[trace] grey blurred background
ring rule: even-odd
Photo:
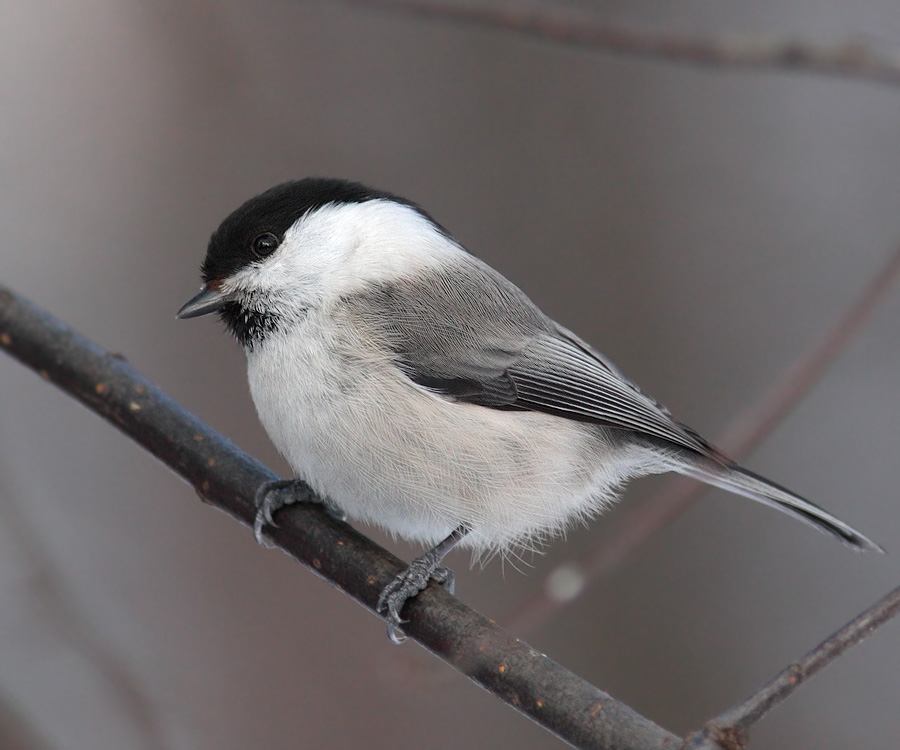
[[[547,312],[598,346],[680,417],[712,438],[815,340],[900,242],[900,89],[783,73],[717,72],[613,57],[522,38],[332,3],[83,0],[0,4],[0,214],[3,230],[2,279],[132,363],[191,410],[281,472],[287,471],[258,425],[245,385],[243,355],[214,320],[175,322],[174,312],[195,290],[208,235],[238,203],[274,183],[307,174],[363,180],[419,201],[465,244],[525,289]],[[200,503],[191,490],[118,433],[8,358],[0,358],[0,702],[0,746],[135,748],[558,747],[554,739],[411,644],[391,647],[382,623],[285,557],[257,546],[248,530]],[[900,581],[899,293],[895,293],[819,385],[747,464],[819,502],[887,547],[889,556],[859,556],[777,513],[715,492],[645,547],[638,557],[524,638],[675,733],[686,732],[741,698]],[[753,748],[894,748],[900,737],[900,630],[895,622],[840,660],[756,729]],[[888,1],[696,2],[567,3],[563,8],[645,28],[753,33],[782,30],[824,40],[855,31],[878,43],[897,41],[900,7]],[[460,597],[499,621],[559,564],[604,542],[661,484],[649,479],[633,485],[616,511],[552,544],[524,575],[498,562],[470,572],[464,552],[451,557]],[[85,640],[120,662],[112,673]],[[13,739],[15,723],[31,726],[32,740]],[[407,560],[421,550],[387,540]]]

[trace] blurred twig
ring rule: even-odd
[[[704,67],[785,70],[849,78],[894,86],[900,85],[900,54],[894,51],[880,51],[857,39],[846,39],[830,44],[775,35],[747,37],[727,36],[705,36],[631,29],[604,23],[554,7],[524,6],[520,4],[461,3],[429,0],[348,0],[354,4],[375,7],[440,20],[516,33],[563,44],[593,48],[612,54],[639,58],[656,59]]]
[[[89,666],[98,672],[109,693],[129,718],[140,739],[136,746],[151,748],[164,748],[168,746],[161,719],[152,700],[131,668],[83,613],[72,596],[64,574],[13,501],[10,492],[2,492],[3,513],[2,524],[28,568],[32,592],[43,620],[50,625]],[[30,745],[4,745],[0,742],[0,747],[33,747]]]
[[[253,501],[256,488],[276,475],[167,397],[119,356],[108,353],[29,302],[0,285],[0,347],[119,428],[191,484],[202,498],[252,528],[256,512]],[[405,633],[503,701],[578,748],[674,748],[677,738],[517,639],[439,587],[431,586],[407,605],[410,622],[404,626]],[[373,612],[381,589],[405,567],[404,563],[345,524],[334,520],[315,506],[296,506],[279,514],[279,526],[271,530],[270,539],[284,551]]]
[[[830,366],[859,332],[900,276],[900,247],[886,260],[863,290],[826,332],[818,343],[795,364],[757,401],[738,416],[717,442],[725,453],[737,459],[744,457],[762,442],[821,378]],[[579,562],[571,562],[559,567],[545,579],[545,584],[501,620],[517,632],[525,632],[538,626],[560,607],[573,601],[582,594],[588,582],[603,576],[620,566],[641,545],[672,522],[693,504],[708,487],[688,479],[673,476],[657,497],[630,514],[612,536],[593,546],[591,556]]]
[[[51,746],[41,734],[33,722],[29,720],[10,697],[4,694],[0,694],[0,747],[18,750],[51,750]]]
[[[682,746],[682,750],[739,750],[745,746],[748,729],[776,706],[788,698],[799,686],[831,663],[846,650],[860,642],[900,611],[900,586],[842,628],[797,662],[791,665],[746,700],[712,720],[701,730],[688,736]]]

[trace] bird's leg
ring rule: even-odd
[[[427,586],[431,579],[447,588],[453,594],[455,578],[451,570],[440,566],[442,559],[468,532],[468,527],[461,525],[453,530],[451,534],[432,549],[414,559],[408,568],[396,577],[383,589],[376,606],[376,611],[385,615],[388,623],[387,629],[390,640],[398,645],[407,639],[400,626],[406,621],[401,618],[400,613],[407,600],[414,597]]]
[[[297,503],[313,503],[323,505],[327,513],[334,518],[342,521],[346,519],[346,515],[330,498],[318,496],[306,483],[299,479],[272,480],[261,485],[256,493],[254,502],[257,509],[257,513],[254,524],[254,534],[258,543],[265,547],[269,548],[273,546],[263,534],[265,525],[277,526],[273,519],[273,514],[285,506]]]

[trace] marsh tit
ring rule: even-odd
[[[304,484],[293,479],[264,486],[258,495],[257,538],[280,506],[316,494],[335,512],[379,526],[406,539],[434,547],[384,589],[379,602],[393,640],[401,639],[401,606],[433,580],[452,584],[452,574],[439,563],[455,545],[486,553],[530,544],[608,508],[623,484],[633,477],[675,471],[783,511],[858,550],[879,549],[873,542],[816,505],[733,462],[627,379],[609,359],[540,311],[519,288],[471,254],[423,209],[403,198],[344,180],[311,178],[279,185],[244,203],[212,235],[202,267],[203,287],[177,314],[184,319],[216,312],[246,351],[250,392],[265,430]]]

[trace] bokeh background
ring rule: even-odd
[[[470,249],[507,274],[553,316],[595,344],[685,421],[713,438],[820,336],[900,242],[900,88],[785,73],[720,72],[616,57],[483,29],[473,29],[340,3],[81,0],[0,4],[0,278],[133,364],[194,412],[279,471],[287,471],[258,424],[246,389],[243,355],[214,319],[176,323],[173,313],[194,292],[209,233],[241,201],[279,181],[307,175],[343,175],[403,194],[423,204]],[[387,642],[382,623],[281,554],[258,547],[247,529],[200,503],[191,489],[101,421],[8,358],[0,358],[0,741],[2,747],[117,748],[557,747],[561,743],[411,644],[396,649]],[[747,464],[819,502],[882,543],[891,554],[859,556],[771,510],[714,491],[623,566],[523,638],[674,732],[684,733],[743,697],[900,581],[900,340],[900,291],[891,297],[814,390]],[[754,748],[893,748],[900,737],[900,628],[894,622],[813,681],[754,731]],[[564,11],[648,29],[758,34],[781,32],[828,40],[852,31],[876,46],[898,41],[900,6],[888,1],[632,2],[558,3]],[[453,554],[460,597],[500,621],[557,566],[604,543],[662,484],[636,482],[615,512],[553,544],[522,573],[498,562],[469,572],[466,553]],[[406,559],[421,551],[370,532]]]

